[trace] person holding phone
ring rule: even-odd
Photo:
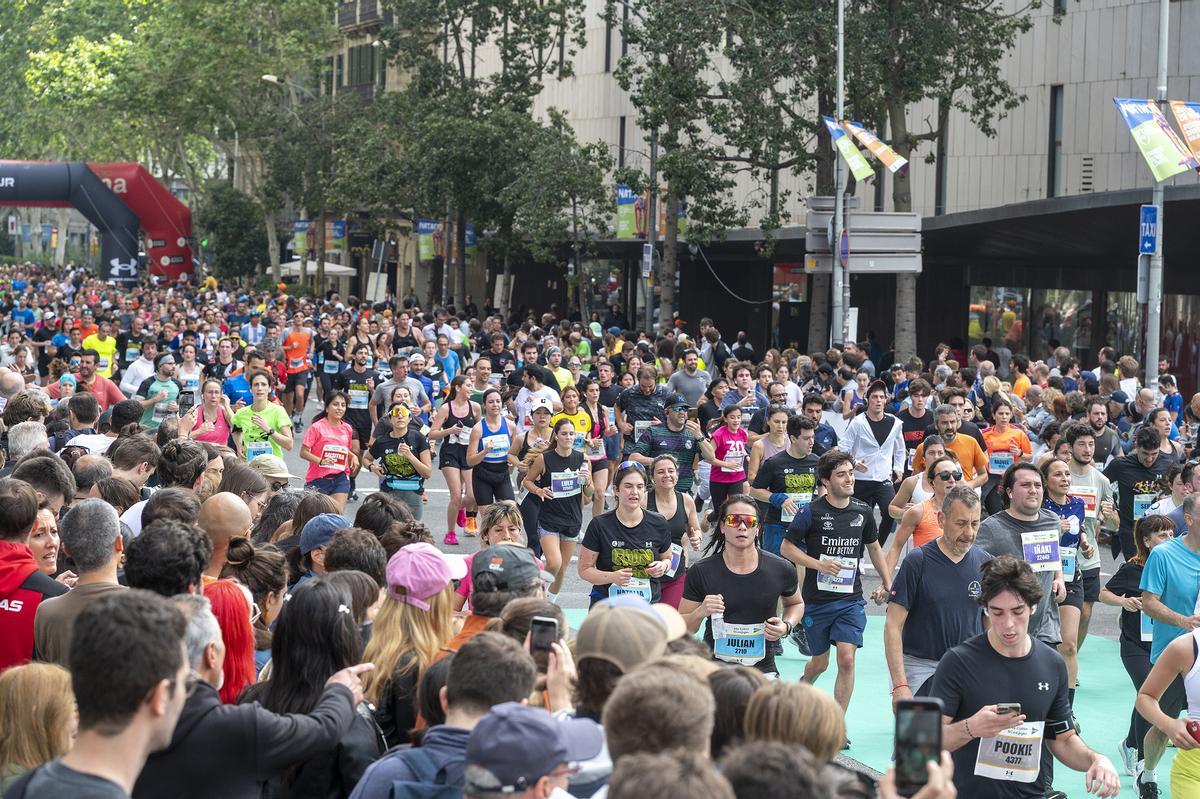
[[[1089,748],[1073,727],[1066,666],[1056,649],[1031,635],[1030,622],[1044,590],[1028,562],[1002,554],[983,565],[979,601],[988,620],[988,630],[947,651],[931,679],[930,696],[941,700],[944,707],[942,738],[944,748],[953,754],[955,788],[963,797],[1041,799],[1051,795],[1052,759],[1058,759],[1070,769],[1085,773],[1084,784],[1087,791],[1101,797],[1115,797],[1120,789],[1119,775],[1107,757]]]

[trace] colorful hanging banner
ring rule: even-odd
[[[1156,181],[1160,181],[1198,167],[1197,161],[1179,139],[1154,101],[1146,99],[1114,98],[1114,102],[1126,122]]]
[[[834,146],[839,150],[856,180],[865,181],[873,176],[874,172],[869,164],[844,130],[832,117],[821,116],[832,138]]]
[[[1169,101],[1172,113],[1183,135],[1184,140],[1195,158],[1200,159],[1200,103],[1181,101]]]
[[[853,121],[843,121],[842,127],[861,144],[892,173],[907,170],[908,166],[908,161],[895,152],[893,148],[880,140],[861,124]]]
[[[423,219],[418,221],[419,260],[426,261],[434,260],[437,255],[435,248],[435,236],[440,234],[440,225],[437,221]]]
[[[638,237],[636,210],[639,198],[627,184],[616,184],[617,224],[616,239],[632,239]]]

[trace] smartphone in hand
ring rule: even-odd
[[[914,698],[897,701],[895,719],[895,770],[897,791],[901,796],[912,797],[928,782],[927,763],[940,761],[942,746],[942,727],[943,705],[939,698]]]

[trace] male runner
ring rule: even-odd
[[[817,425],[809,418],[802,416],[792,416],[787,420],[788,449],[765,460],[760,466],[749,493],[757,499],[768,504],[767,517],[762,529],[762,546],[765,552],[780,554],[786,529],[800,509],[810,503],[816,496],[816,469],[819,458],[812,453]]]

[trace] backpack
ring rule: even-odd
[[[414,748],[406,751],[403,756],[406,764],[414,774],[414,780],[394,780],[392,786],[391,799],[463,799],[463,787],[446,784],[445,767],[439,767],[426,749]]]

